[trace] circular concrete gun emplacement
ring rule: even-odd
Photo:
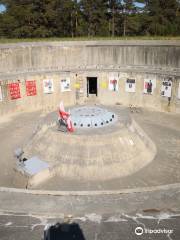
[[[116,122],[117,120],[117,116],[115,113],[111,112],[106,109],[101,108],[96,106],[82,106],[84,107],[73,108],[71,111],[71,117],[73,124],[75,128],[98,128],[107,126]]]
[[[29,143],[23,148],[27,158],[31,158],[34,156],[48,164],[49,168],[33,176],[29,180],[28,187],[35,187],[41,184],[53,181],[74,181],[95,182],[114,179],[130,175],[138,171],[152,161],[156,153],[156,147],[152,141],[135,121],[130,118],[127,113],[122,111],[119,115],[107,108],[94,106],[85,106],[81,107],[75,107],[70,110],[74,124],[77,121],[78,128],[76,128],[74,133],[71,133],[58,131],[55,121],[45,122],[34,135]],[[97,127],[93,125],[97,122]],[[104,127],[100,124],[104,122]],[[85,127],[80,127],[82,123]],[[89,123],[91,127],[87,128]]]

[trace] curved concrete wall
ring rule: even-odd
[[[87,86],[86,77],[98,77],[98,101],[104,104],[113,104],[118,103],[127,105],[132,104],[147,107],[152,107],[160,110],[180,112],[180,101],[178,98],[178,91],[180,80],[180,41],[97,41],[90,41],[86,42],[68,42],[30,43],[4,44],[0,45],[0,79],[4,97],[2,102],[0,102],[0,114],[30,108],[34,109],[43,107],[49,110],[54,109],[62,98],[66,105],[74,105],[76,102],[83,103],[87,100]],[[160,92],[162,82],[165,77],[171,77],[173,81],[172,96],[171,103],[169,106],[167,98],[161,97]],[[20,79],[21,97],[23,98],[16,100],[9,100],[7,84],[12,82],[16,82]],[[143,92],[144,78],[152,79],[156,79],[156,88],[152,96],[145,96]],[[109,74],[114,74],[118,75],[119,81],[119,92],[108,91],[108,87],[104,88],[100,84],[108,85],[109,78]],[[31,97],[26,97],[25,80],[36,80],[37,86],[37,96]],[[54,93],[50,95],[43,95],[42,80],[50,78],[54,80]],[[132,78],[136,80],[136,93],[125,93],[125,83],[127,78]],[[66,77],[70,77],[71,81],[71,92],[60,92],[60,80]],[[79,92],[74,88],[77,81],[80,86]]]

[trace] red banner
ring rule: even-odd
[[[26,83],[26,90],[27,96],[33,96],[37,95],[36,86],[36,81],[34,80],[30,80],[32,81],[27,80]]]
[[[20,84],[18,83],[11,83],[9,84],[8,85],[9,91],[11,99],[12,100],[21,98],[20,89]]]

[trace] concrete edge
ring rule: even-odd
[[[161,185],[159,186],[147,187],[128,189],[117,190],[93,191],[56,191],[38,190],[34,190],[20,189],[14,188],[0,187],[0,194],[3,193],[12,193],[23,194],[36,195],[63,196],[87,196],[110,195],[129,194],[138,193],[142,193],[158,191],[172,189],[170,190],[180,188],[180,183],[175,183],[173,184]]]
[[[149,157],[147,156],[148,162],[146,159],[145,164],[143,164],[141,168],[142,168],[149,164],[153,160],[157,153],[157,149],[155,143],[149,137],[146,133],[140,126],[133,118],[131,118],[131,122],[126,124],[127,130],[128,128],[131,132],[135,132],[138,137],[145,143],[145,147],[149,150],[150,155]],[[27,185],[28,187],[26,188],[30,188],[35,187],[44,182],[47,181],[52,178],[60,172],[61,172],[61,166],[58,164],[57,166],[53,166],[53,165],[46,169],[32,176],[29,176],[29,179]],[[38,132],[42,132],[42,133],[48,129],[52,124],[49,125],[47,124],[40,127],[40,131]],[[137,170],[135,167],[135,171],[136,173],[139,169]],[[129,175],[127,174],[123,175],[121,177]],[[24,173],[25,175],[27,174],[25,173]]]
[[[26,42],[8,43],[0,43],[0,48],[14,48],[18,47],[39,46],[61,46],[59,47],[74,46],[78,47],[87,46],[85,47],[94,46],[120,46],[124,46],[122,45],[129,46],[180,46],[180,41],[179,39],[165,40],[152,40],[130,39],[119,40],[117,39],[104,40],[100,40],[95,40],[69,40],[64,40],[48,41]]]

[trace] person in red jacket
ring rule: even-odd
[[[64,106],[62,101],[61,100],[59,107],[59,120],[62,119],[65,123],[67,127],[67,130],[70,132],[74,132],[74,130],[72,122],[70,117],[70,113],[69,112],[65,112]]]

